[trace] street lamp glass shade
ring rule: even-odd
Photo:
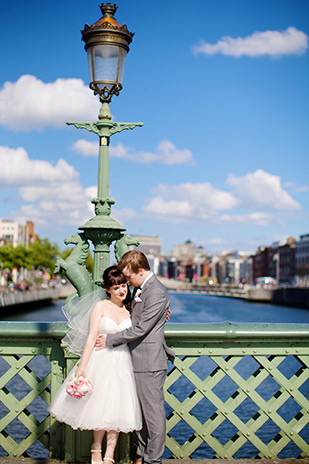
[[[94,91],[95,94],[100,94],[100,101],[109,103],[113,95],[118,95],[122,87],[123,82],[126,58],[134,34],[129,32],[126,25],[122,25],[113,17],[117,9],[117,5],[109,3],[103,4],[99,5],[104,16],[90,26],[86,24],[82,33],[82,39],[85,43],[85,50],[87,50],[90,81],[90,86]]]
[[[127,52],[124,48],[114,45],[101,44],[87,48],[90,83],[90,87],[100,93],[104,92],[105,87],[110,90],[115,86],[117,91],[121,90],[123,81]]]

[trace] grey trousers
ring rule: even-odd
[[[140,402],[143,420],[143,426],[142,430],[137,432],[138,443],[137,452],[137,458],[143,459],[144,464],[160,464],[162,461],[162,457],[165,448],[166,428],[166,420],[164,404],[164,397],[163,388],[166,375],[166,370],[152,372],[134,372],[138,397]]]

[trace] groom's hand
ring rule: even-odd
[[[106,339],[106,334],[101,334],[97,336],[95,343],[95,350],[100,350],[104,348],[107,348]]]
[[[168,310],[166,314],[166,317],[165,322],[168,322],[169,319],[171,314],[171,310],[169,307]]]

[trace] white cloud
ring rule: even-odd
[[[33,221],[37,225],[48,231],[51,228],[58,230],[62,226],[67,226],[69,225],[76,228],[84,224],[90,217],[85,200],[83,204],[74,202],[66,201],[57,202],[52,200],[50,201],[45,201],[23,205],[19,210],[14,212],[13,215],[14,219],[20,223],[24,223],[28,220]]]
[[[122,226],[127,223],[133,221],[137,218],[138,215],[136,211],[130,208],[116,209],[115,210],[113,207],[111,216]]]
[[[216,189],[210,183],[204,182],[206,183],[186,183],[174,186],[164,185],[158,185],[154,191],[156,193],[163,198],[167,199],[172,198],[182,201],[188,201],[193,204],[197,204],[210,210],[224,210],[233,208],[238,205],[238,201],[231,193]]]
[[[0,190],[12,189],[19,194],[18,202],[25,202],[18,211],[12,213],[13,217],[21,223],[31,220],[36,224],[47,229],[51,227],[57,229],[61,225],[69,225],[80,226],[93,215],[93,206],[89,203],[90,195],[94,191],[90,188],[84,189],[78,180],[79,174],[74,168],[64,160],[59,159],[55,165],[47,161],[30,159],[25,149],[21,147],[16,149],[0,146]],[[91,215],[89,209],[89,204],[91,208]]]
[[[24,203],[20,208],[12,213],[12,217],[20,223],[24,223],[28,220],[32,220],[39,228],[46,230],[60,230],[68,226],[76,228],[82,225],[94,215],[94,205],[89,201],[97,195],[97,186],[90,186],[84,189],[78,179],[79,173],[64,160],[60,160],[54,165],[47,161],[30,159],[25,149],[20,147],[16,149],[0,146],[0,189],[4,190],[13,189],[18,192],[17,203]],[[112,211],[112,216],[121,224],[134,220],[138,215],[133,209],[126,208]]]
[[[294,211],[300,209],[300,204],[293,199],[282,187],[280,177],[268,173],[258,169],[255,173],[249,173],[243,177],[229,176],[227,182],[235,191],[230,192],[217,189],[209,183],[186,183],[174,186],[166,185],[158,185],[153,191],[153,197],[149,199],[143,210],[158,219],[170,222],[194,223],[205,220],[214,224],[243,224],[265,226],[273,223],[284,224],[282,215],[273,211]]]
[[[79,139],[75,143],[74,142],[70,148],[75,151],[81,155],[85,157],[94,156],[98,156],[99,152],[99,145],[98,141],[92,142],[85,139]]]
[[[183,164],[187,165],[190,164],[194,164],[192,152],[188,149],[177,149],[173,143],[169,141],[161,141],[158,146],[156,152],[149,152],[143,151],[136,153],[132,153],[132,149],[130,147],[126,147],[120,143],[116,145],[111,145],[110,150],[110,157],[120,158],[137,163],[148,164],[155,162],[161,163],[166,165]],[[98,156],[98,142],[91,142],[84,139],[80,139],[74,143],[71,148],[83,156]]]
[[[268,173],[262,170],[258,170],[254,173],[249,173],[242,177],[237,177],[230,174],[227,181],[230,186],[234,187],[236,196],[241,200],[244,206],[252,210],[296,210],[301,208],[300,204],[291,197],[287,191],[283,190],[280,177]]]
[[[38,186],[43,186],[48,182],[60,183],[69,180],[67,179],[74,180],[78,178],[79,174],[74,167],[70,165],[63,159],[59,159],[55,165],[47,161],[39,160],[31,160],[24,148],[20,147],[15,149],[3,146],[0,146],[0,189],[8,187],[17,187],[26,186],[31,187],[34,183]]]
[[[24,224],[27,220],[31,220],[37,225],[46,230],[51,227],[56,230],[64,226],[72,226],[76,228],[82,225],[94,215],[94,209],[87,192],[77,181],[70,181],[69,178],[65,185],[58,185],[55,189],[55,185],[51,184],[44,187],[27,187],[20,189],[20,194],[23,200],[28,202],[17,211],[13,212],[14,219]]]
[[[60,127],[64,128],[67,120],[93,120],[97,119],[99,108],[99,102],[90,89],[85,85],[81,79],[58,79],[54,82],[49,83],[45,83],[31,75],[23,75],[15,82],[5,82],[3,86],[0,90],[0,124],[5,126],[14,131],[22,131],[41,130],[48,126]]]
[[[218,238],[211,238],[213,239],[209,239],[205,241],[206,244],[215,245],[223,245],[227,243],[227,240],[226,239]]]
[[[218,210],[225,210],[237,207],[238,201],[232,194],[217,189],[208,183],[186,183],[175,186],[163,185],[158,185],[154,191],[156,196],[150,200],[144,208],[147,213],[155,215],[160,218],[167,218],[170,220],[179,220],[187,218],[198,219],[206,219],[215,216]]]
[[[218,222],[227,223],[239,224],[246,223],[250,223],[258,225],[267,225],[271,223],[274,219],[273,216],[267,213],[261,212],[253,212],[255,213],[245,214],[229,214],[231,215],[226,214],[222,215],[217,218]]]
[[[291,191],[291,193],[304,193],[309,191],[309,185],[299,185],[293,182],[285,182],[283,185],[283,186]]]
[[[237,57],[243,56],[256,57],[268,55],[277,57],[285,55],[300,55],[305,53],[308,48],[309,39],[308,35],[294,27],[290,27],[283,31],[272,31],[256,32],[251,35],[244,38],[241,37],[235,38],[228,36],[224,37],[215,44],[210,44],[203,41],[199,44],[193,47],[193,53],[196,54],[202,53],[208,55],[220,54]]]

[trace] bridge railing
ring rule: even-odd
[[[214,457],[226,459],[243,458],[309,457],[309,325],[280,324],[276,325],[260,324],[232,324],[227,322],[222,324],[183,325],[168,324],[166,330],[167,343],[173,347],[177,355],[174,366],[170,366],[165,386],[165,394],[167,414],[167,447],[169,455],[179,459]],[[85,461],[89,455],[91,434],[87,432],[73,432],[69,427],[59,423],[48,414],[47,408],[65,377],[76,361],[76,357],[60,346],[65,329],[65,323],[0,322],[0,456],[48,456],[76,462]],[[117,460],[130,461],[132,439],[122,435]]]

